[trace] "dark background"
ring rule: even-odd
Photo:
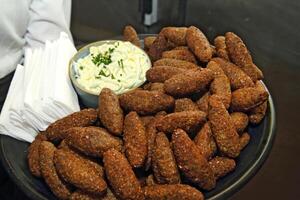
[[[138,10],[138,0],[112,0],[108,1],[92,0],[85,1],[81,0],[73,0],[72,27],[71,27],[76,44],[87,43],[102,39],[107,39],[121,34],[124,26],[131,23],[139,33],[157,33],[162,26],[181,25],[195,25],[203,31],[212,42],[217,35],[221,35],[228,31],[233,31],[242,37],[250,50],[255,62],[263,71],[265,75],[265,82],[274,99],[277,118],[276,137],[273,148],[269,157],[257,175],[242,189],[229,199],[235,200],[240,199],[246,200],[259,199],[298,199],[300,195],[300,161],[299,157],[300,149],[299,113],[300,89],[300,1],[296,0],[209,0],[159,0],[159,22],[151,27],[144,27],[141,22],[141,15]],[[18,192],[15,198],[11,196],[13,183],[9,182],[0,189],[0,199],[19,199],[26,198]],[[182,2],[187,3],[186,10],[178,5]]]

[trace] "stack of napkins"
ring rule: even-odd
[[[7,135],[23,141],[32,142],[38,132],[46,129],[49,124],[69,114],[80,110],[77,96],[72,86],[68,73],[68,67],[69,61],[76,52],[76,49],[66,33],[61,33],[60,38],[54,41],[47,41],[44,48],[30,49],[25,49],[25,55],[24,66],[18,65],[11,83],[7,97],[0,116],[0,134]]]

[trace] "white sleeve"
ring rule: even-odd
[[[72,40],[70,29],[71,7],[71,0],[32,0],[29,10],[30,19],[25,37],[26,43],[26,47],[37,47],[45,44],[45,40],[53,40],[58,38],[61,32],[66,32],[71,40]]]

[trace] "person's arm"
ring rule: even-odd
[[[25,35],[26,43],[26,47],[36,47],[44,45],[46,40],[53,40],[59,37],[60,32],[66,32],[69,36],[71,40],[72,38],[71,34],[70,29],[71,5],[71,0],[32,0],[29,10],[30,18],[26,34]]]

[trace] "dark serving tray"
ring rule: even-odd
[[[248,132],[251,136],[251,140],[247,146],[236,160],[237,165],[235,171],[217,181],[217,184],[216,188],[208,192],[203,192],[207,200],[225,199],[232,195],[246,184],[257,172],[263,164],[270,152],[275,136],[275,111],[273,101],[270,94],[267,112],[263,121],[257,126],[249,126]],[[57,199],[48,188],[42,179],[35,178],[30,172],[27,163],[27,151],[29,144],[24,142],[19,141],[9,137],[1,135],[0,138],[0,152],[3,164],[10,177],[29,198],[36,200],[44,200],[48,199],[55,200]],[[143,38],[148,35],[139,35]]]

